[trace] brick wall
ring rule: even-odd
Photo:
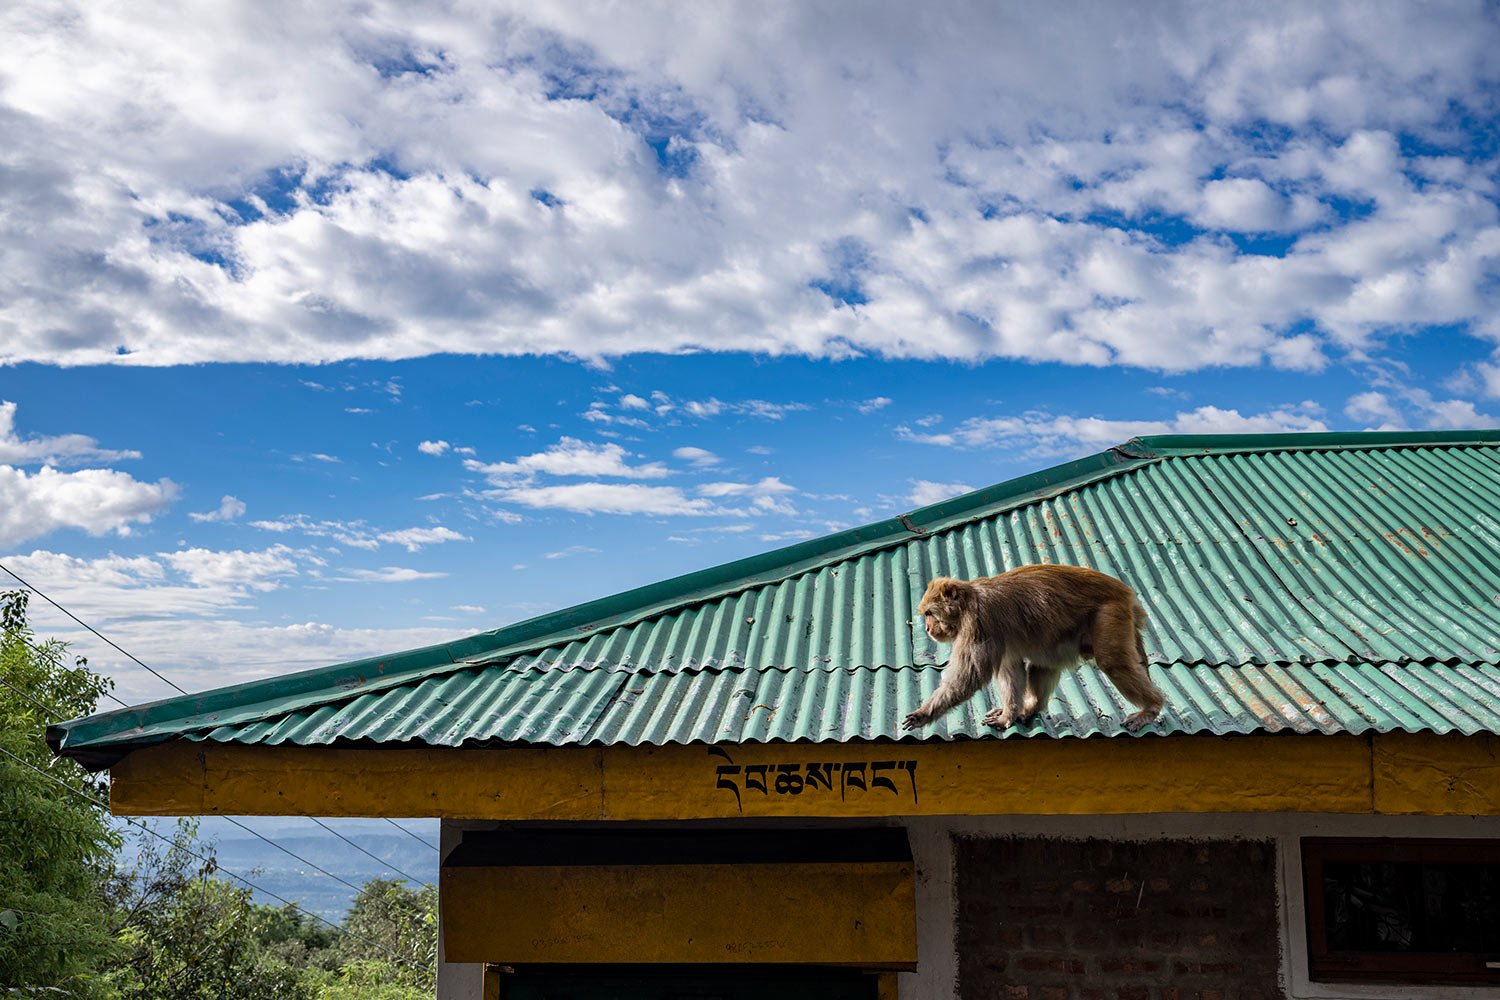
[[[1257,841],[1158,841],[1138,843],[1090,840],[958,838],[955,844],[959,997],[1007,1000],[1270,1000],[1284,996],[1279,981],[1274,845]]]

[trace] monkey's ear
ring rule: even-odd
[[[953,578],[943,577],[933,581],[937,586],[938,592],[942,599],[949,601],[957,601],[963,596],[967,588],[965,582]]]

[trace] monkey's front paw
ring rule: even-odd
[[[1000,708],[989,710],[982,719],[983,724],[994,727],[998,729],[1003,729],[1008,727],[1012,724],[1013,718],[1010,713]]]
[[[1126,718],[1123,722],[1124,728],[1131,733],[1135,733],[1154,723],[1157,717],[1157,712],[1141,710]]]
[[[901,729],[904,731],[911,731],[919,728],[926,724],[928,720],[919,712],[912,712],[905,716],[901,723]]]

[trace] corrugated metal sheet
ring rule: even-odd
[[[243,743],[326,745],[355,738],[451,747],[484,742],[518,742],[563,745],[945,738],[978,738],[997,734],[979,721],[995,701],[986,691],[916,736],[899,731],[899,721],[937,686],[940,669],[911,667],[826,671],[726,670],[654,674],[585,669],[558,673],[494,667],[418,684],[397,699],[369,694],[340,705],[289,714],[259,724],[223,726],[188,734],[191,738]],[[1168,700],[1156,733],[1353,732],[1398,730],[1471,733],[1500,731],[1500,668],[1484,665],[1336,664],[1241,666],[1176,664],[1152,669]],[[1085,668],[1066,677],[1046,712],[1032,724],[1000,733],[1000,737],[1122,735],[1121,721],[1132,709],[1099,673]]]
[[[815,545],[790,549],[784,565],[763,557],[730,584],[712,570],[680,582],[678,598],[647,587],[636,610],[615,600],[602,627],[564,611],[555,619],[579,624],[528,644],[514,641],[524,626],[468,640],[456,665],[440,653],[320,691],[314,684],[278,701],[274,685],[200,698],[190,712],[159,705],[91,742],[149,741],[172,735],[256,743],[322,744],[348,740],[456,745],[484,741],[554,744],[899,738],[898,721],[935,687],[948,650],[927,638],[913,612],[928,579],[935,575],[978,576],[1037,561],[1089,565],[1131,582],[1150,611],[1147,650],[1169,703],[1158,731],[1229,733],[1289,729],[1308,733],[1389,729],[1500,732],[1500,434],[1445,443],[1418,435],[1347,436],[1308,447],[1312,437],[1217,440],[1177,438],[1153,450],[1152,439],[912,514],[903,533],[886,522],[837,537],[820,560]],[[1067,678],[1043,721],[1007,735],[1115,735],[1126,706],[1098,673],[1087,668]],[[981,697],[923,733],[924,739],[989,735],[977,720],[990,705]]]

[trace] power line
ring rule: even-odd
[[[331,827],[318,818],[309,816],[311,821],[357,850],[416,885],[424,884],[422,880],[410,875],[361,846],[357,843]]]
[[[23,634],[15,633],[17,638],[39,655],[55,657],[56,653],[45,648]],[[132,707],[110,691],[106,690],[101,692],[102,696],[110,699],[122,707],[127,708]],[[28,695],[11,685],[7,685],[30,699]],[[34,700],[32,704],[41,704]],[[50,713],[54,709],[45,709]]]
[[[168,685],[181,694],[187,694],[185,690],[96,630],[48,595],[25,580],[0,562],[0,569],[34,593],[41,597],[88,631]]]
[[[382,817],[382,819],[408,836],[436,852],[441,853],[439,847],[432,844],[412,831],[397,823],[394,820],[387,817]]]
[[[282,845],[256,831],[252,828],[230,816],[220,816],[226,821],[242,829],[274,847],[291,857],[330,878],[352,889],[357,893],[361,888],[304,858]]]
[[[322,916],[306,909],[298,904],[264,888],[241,875],[219,865],[217,858],[210,858],[188,847],[178,840],[165,836],[147,824],[128,816],[110,816],[119,819],[167,843],[173,847],[213,867],[213,869],[237,880],[254,890],[280,902],[284,905],[328,926],[339,933],[348,933],[344,928]],[[94,806],[108,811],[108,805],[53,775],[49,774],[21,757],[0,746],[0,752],[32,771],[56,784]],[[413,967],[412,961],[382,948],[393,963]],[[221,817],[233,821],[232,817]]]
[[[128,816],[115,817],[152,835],[198,859],[255,890],[337,930],[343,932],[341,927],[328,919],[305,909],[299,905],[264,888],[244,877],[219,865],[216,859],[209,858],[195,851],[176,840],[160,833],[145,823]],[[107,810],[108,806],[85,792],[50,774],[1,746],[0,752],[25,767],[58,785],[92,805]]]

